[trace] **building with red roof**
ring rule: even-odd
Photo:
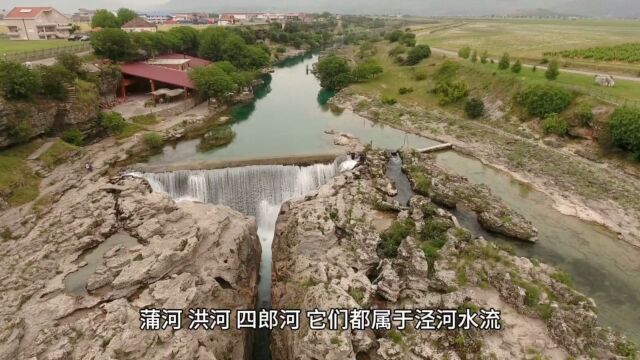
[[[15,7],[5,15],[3,22],[8,28],[8,35],[11,40],[40,40],[66,38],[70,35],[70,31],[72,26],[70,18],[66,16],[52,7]]]
[[[160,88],[179,88],[187,91],[196,89],[189,76],[189,71],[194,68],[206,66],[212,63],[207,60],[198,58],[183,54],[165,54],[143,62],[138,62],[120,65],[120,70],[123,76],[120,85],[120,96],[126,97],[128,88],[133,88],[147,92],[153,92]]]

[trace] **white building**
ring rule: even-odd
[[[122,25],[121,29],[126,32],[157,32],[157,26],[147,21],[140,17],[137,17]]]
[[[52,7],[16,7],[6,14],[2,22],[9,30],[8,35],[11,40],[41,40],[63,38],[67,38],[70,34],[71,26],[71,20],[66,16]]]

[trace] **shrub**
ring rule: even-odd
[[[568,131],[568,125],[567,121],[556,114],[551,114],[544,118],[541,124],[544,134],[553,134],[561,136],[567,135]]]
[[[56,65],[52,66],[42,66],[37,68],[40,75],[41,83],[40,92],[44,95],[60,101],[67,99],[68,93],[66,86],[74,80],[75,76],[74,74],[61,65]]]
[[[512,65],[511,70],[512,72],[517,74],[521,72],[522,68],[522,65],[520,60],[519,59]]]
[[[537,65],[533,65],[532,70],[532,72],[536,72],[537,70]]]
[[[0,90],[4,98],[11,99],[30,99],[40,88],[41,82],[37,72],[33,71],[21,63],[0,61]]]
[[[458,56],[464,59],[468,59],[470,57],[471,53],[471,48],[467,46],[466,46],[458,50]]]
[[[410,50],[405,61],[405,65],[415,65],[424,59],[428,58],[431,54],[431,50],[429,46],[425,45],[418,45]]]
[[[121,133],[125,128],[127,124],[125,120],[122,115],[116,112],[102,112],[99,116],[99,125],[111,135],[116,135]]]
[[[556,80],[559,75],[559,65],[557,60],[552,60],[549,64],[546,72],[545,73],[545,77],[549,80]]]
[[[386,95],[381,98],[381,102],[386,105],[395,105],[397,102],[398,101],[394,98]]]
[[[510,57],[508,53],[504,53],[499,62],[498,67],[501,70],[505,70],[509,69],[510,65]]]
[[[352,77],[354,81],[365,81],[373,78],[383,73],[383,69],[381,65],[374,59],[370,59],[366,61],[358,64],[352,72]]]
[[[76,127],[65,132],[62,136],[63,141],[73,145],[80,146],[84,145],[85,139],[85,138],[84,134],[78,129]]]
[[[410,93],[411,93],[415,90],[411,87],[407,88],[408,87],[401,87],[398,92],[399,92],[400,95],[404,95]]]
[[[534,116],[543,117],[555,113],[560,113],[568,107],[572,100],[572,95],[565,89],[549,85],[537,85],[528,88],[528,89],[516,95],[516,101],[525,107],[529,115]]]
[[[483,101],[477,98],[469,98],[465,103],[465,105],[464,110],[466,115],[471,118],[477,118],[483,115],[485,110]]]
[[[577,111],[575,115],[575,119],[579,125],[584,126],[590,126],[594,118],[594,115],[591,106],[587,105],[588,104],[583,104]]]
[[[468,89],[466,83],[462,81],[453,81],[445,80],[437,83],[435,88],[434,93],[439,96],[439,102],[441,105],[445,105],[457,102],[461,100],[466,97],[468,93]]]
[[[397,45],[388,52],[389,57],[395,57],[402,54],[406,53],[407,50],[405,46],[401,45]]]
[[[478,60],[478,58],[477,51],[474,50],[470,58],[470,60],[472,63],[476,63]]]
[[[607,128],[615,145],[623,149],[631,152],[640,158],[640,109],[634,107],[624,106],[616,109],[612,114]]]
[[[278,53],[282,53],[281,54],[286,52],[286,47],[282,46],[278,46],[276,49],[277,54]]]
[[[72,53],[64,52],[56,56],[56,63],[63,67],[69,71],[77,75],[83,74],[84,72],[82,69],[82,59],[78,56]]]
[[[157,150],[162,148],[164,143],[163,138],[160,134],[156,133],[145,133],[143,136],[143,142],[146,147],[151,150]]]
[[[489,56],[487,51],[485,51],[481,54],[480,59],[481,63],[483,64],[487,63],[488,58]]]
[[[414,75],[414,80],[418,81],[422,81],[427,79],[427,73],[423,71],[417,71]]]
[[[221,126],[215,127],[205,134],[201,140],[200,144],[198,146],[198,150],[205,151],[228,144],[232,142],[235,137],[235,132],[232,130],[230,125]]]
[[[415,231],[415,223],[410,219],[406,219],[404,220],[395,222],[383,233],[381,235],[380,251],[384,257],[397,257],[397,249],[403,240]]]

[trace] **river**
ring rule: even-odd
[[[507,174],[484,165],[476,159],[450,151],[437,154],[436,160],[441,166],[469,178],[471,182],[487,184],[498,197],[530,219],[540,231],[538,244],[531,244],[512,241],[485,232],[478,227],[474,219],[458,212],[464,225],[490,239],[511,244],[519,255],[537,259],[557,267],[571,275],[578,290],[595,299],[598,305],[600,322],[624,333],[636,342],[640,342],[640,314],[635,311],[640,305],[640,250],[618,240],[614,234],[602,227],[560,213],[553,209],[551,200],[545,195],[515,180]],[[308,70],[317,59],[314,54],[284,62],[257,91],[256,101],[233,108],[230,113],[236,137],[232,143],[222,148],[204,152],[198,150],[199,139],[185,141],[164,148],[163,152],[148,160],[151,165],[177,164],[208,160],[233,160],[275,156],[314,155],[333,150],[332,137],[323,132],[330,129],[339,132],[348,132],[378,147],[396,149],[402,146],[423,147],[434,145],[434,141],[370,122],[349,111],[342,112],[330,109],[325,103],[333,95],[322,90],[317,80]],[[259,228],[261,238],[274,236]],[[263,247],[270,246],[270,241],[263,241]]]

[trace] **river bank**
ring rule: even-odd
[[[449,115],[418,108],[408,109],[396,104],[386,113],[390,107],[382,104],[377,100],[344,90],[331,100],[332,104],[352,111],[372,121],[380,122],[399,129],[442,142],[448,142],[454,144],[457,151],[474,157],[486,165],[505,172],[519,181],[530,185],[549,196],[553,200],[555,209],[566,215],[575,216],[583,220],[597,223],[606,227],[617,234],[619,238],[636,247],[640,247],[640,218],[637,214],[636,204],[624,206],[607,199],[608,192],[597,194],[598,198],[585,198],[585,194],[578,194],[571,182],[590,182],[592,178],[584,179],[593,171],[606,171],[607,177],[614,175],[622,179],[633,179],[630,175],[618,172],[610,168],[602,169],[602,164],[588,163],[584,159],[572,153],[551,148],[540,142],[517,138],[510,134],[469,121],[463,126],[448,126],[451,119]],[[594,168],[581,172],[558,171],[554,172],[544,171],[544,166],[515,168],[510,160],[519,143],[550,153],[563,158],[563,162],[571,162],[573,166],[589,166]],[[637,184],[627,182],[624,188],[630,190],[627,195],[636,199],[640,198],[640,189]],[[528,157],[529,161],[547,161],[551,159],[543,157]],[[401,117],[397,116],[398,112],[405,115]],[[528,155],[535,151],[527,150]],[[605,183],[610,188],[611,183]],[[619,180],[617,184],[625,181]],[[600,188],[596,190],[606,191]]]

